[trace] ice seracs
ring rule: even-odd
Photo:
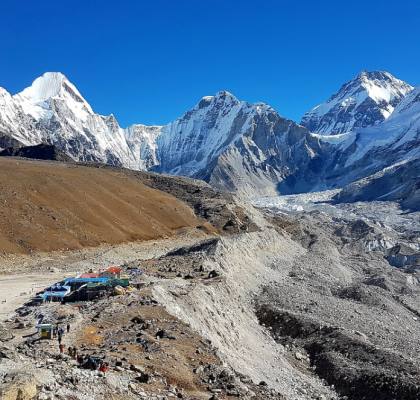
[[[388,72],[380,71],[375,71],[371,72],[363,71],[354,79],[343,85],[338,92],[331,96],[329,100],[315,107],[304,115],[300,123],[312,132],[328,135],[342,133],[352,131],[358,128],[376,125],[388,118],[398,104],[413,88],[412,86],[403,81],[396,78]]]

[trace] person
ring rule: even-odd
[[[73,347],[69,346],[68,348],[68,352],[69,356],[73,358],[74,356],[74,351]]]
[[[108,363],[104,362],[103,361],[100,365],[99,370],[101,372],[105,375],[105,374],[109,369]]]
[[[83,368],[92,370],[96,370],[97,368],[97,363],[95,359],[91,356],[89,355],[86,360],[84,364],[83,363]]]
[[[61,328],[59,328],[58,331],[58,339],[59,343],[61,343],[62,337],[64,333],[64,330]]]
[[[67,323],[67,328],[66,326],[67,330],[67,333],[69,333],[70,329],[70,325],[71,324]]]
[[[77,355],[78,351],[76,347],[74,345],[73,350],[73,359],[77,359],[78,355],[78,353]]]
[[[64,343],[63,345],[60,341],[59,348],[61,355],[64,351]]]

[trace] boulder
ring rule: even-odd
[[[3,400],[31,400],[35,398],[38,393],[37,386],[37,382],[33,376],[29,374],[23,373],[17,373],[9,374],[7,375],[4,383],[0,387],[0,398]]]

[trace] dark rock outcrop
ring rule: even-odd
[[[69,162],[73,161],[71,157],[53,145],[43,144],[33,146],[13,147],[9,147],[0,152],[0,156],[20,157],[33,159],[48,160],[60,161]]]

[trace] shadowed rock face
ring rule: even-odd
[[[54,145],[41,144],[33,146],[13,147],[9,147],[4,150],[0,152],[0,156],[8,156],[28,158],[35,159],[45,160],[66,161],[68,162],[73,160],[67,154],[60,150]]]
[[[11,136],[7,135],[0,135],[0,149],[4,149],[10,147],[18,147],[22,145],[18,140],[12,138]]]
[[[414,400],[420,397],[420,380],[418,376],[418,366],[408,358],[387,350],[382,350],[368,341],[365,335],[359,332],[353,333],[347,332],[335,327],[324,327],[318,322],[307,317],[290,313],[266,304],[257,309],[257,315],[261,323],[270,328],[273,335],[280,343],[286,343],[292,340],[301,345],[309,353],[310,361],[318,375],[334,386],[339,393],[355,400],[366,400],[371,399],[390,400],[397,399]]]
[[[335,197],[335,201],[340,202],[372,201],[377,199],[401,202],[404,207],[413,211],[420,211],[420,160],[417,159],[385,170],[363,179],[359,180],[348,185]]]

